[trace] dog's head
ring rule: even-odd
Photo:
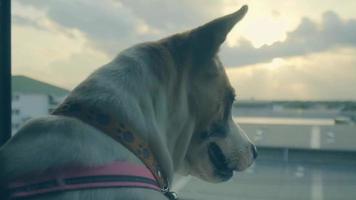
[[[184,69],[188,69],[189,79],[184,81],[189,81],[189,105],[197,124],[185,157],[186,165],[189,169],[189,173],[204,180],[212,182],[218,182],[227,180],[232,176],[234,171],[240,171],[245,169],[252,164],[257,155],[256,148],[250,141],[243,131],[232,119],[231,111],[235,96],[235,92],[228,79],[225,73],[224,68],[217,55],[218,50],[220,46],[224,41],[228,33],[239,20],[242,19],[247,11],[247,6],[243,6],[239,11],[212,21],[204,25],[190,31],[168,38],[169,45],[179,50],[175,52],[176,59]]]

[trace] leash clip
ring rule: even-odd
[[[178,195],[174,192],[170,191],[168,187],[165,186],[164,188],[161,188],[161,192],[170,200],[178,200]]]

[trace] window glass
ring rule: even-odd
[[[274,0],[256,1],[249,0],[237,1],[206,1],[198,0],[166,1],[162,0],[148,1],[115,0],[89,1],[76,0],[66,1],[13,0],[12,11],[12,47],[13,54],[12,99],[12,131],[13,135],[30,119],[48,115],[64,100],[73,89],[95,70],[111,61],[124,49],[138,43],[155,40],[199,26],[213,19],[238,10],[244,4],[249,4],[249,11],[245,17],[229,34],[219,53],[222,62],[231,85],[236,91],[236,100],[233,104],[231,113],[234,121],[239,124],[258,150],[258,157],[252,166],[241,172],[234,172],[234,176],[226,182],[218,184],[209,183],[194,177],[176,179],[174,188],[180,195],[189,199],[246,199],[250,200],[307,199],[317,200],[330,199],[353,199],[356,195],[356,92],[355,88],[356,82],[356,22],[355,1],[351,0],[338,1],[308,0],[279,1]]]

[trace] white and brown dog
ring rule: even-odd
[[[236,12],[214,20],[195,29],[168,37],[158,41],[139,44],[123,51],[112,61],[97,70],[71,92],[59,109],[68,104],[82,105],[86,109],[98,110],[104,114],[108,113],[131,130],[134,135],[145,142],[161,170],[166,183],[170,186],[175,173],[195,176],[210,182],[219,182],[228,180],[234,172],[244,170],[252,164],[257,155],[255,147],[240,128],[232,121],[231,108],[235,97],[233,89],[228,80],[217,54],[219,48],[232,28],[247,13],[247,5]],[[81,169],[107,165],[118,161],[127,162],[146,168],[147,163],[130,148],[103,133],[111,127],[101,128],[87,120],[64,114],[59,114],[32,120],[19,130],[17,134],[0,149],[0,181],[3,188],[15,180],[25,177],[35,180],[43,174],[55,174],[56,170],[79,167]],[[152,189],[137,187],[94,188],[52,192],[27,197],[32,200],[49,199],[77,200],[105,199],[109,200],[120,199],[167,199],[165,195]]]

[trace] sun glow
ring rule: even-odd
[[[267,69],[271,71],[276,71],[280,69],[282,67],[286,65],[286,61],[284,59],[280,58],[274,58],[271,63],[265,65],[266,69]]]
[[[246,39],[250,41],[255,48],[259,48],[264,45],[270,45],[276,42],[285,40],[287,36],[287,33],[295,24],[291,22],[289,18],[279,16],[282,15],[277,11],[271,12],[270,9],[264,9],[264,7],[260,5],[251,5],[248,14],[245,19],[240,22],[238,26],[231,31],[227,40],[227,46],[232,47],[237,46],[241,37]],[[241,6],[241,4],[231,3],[231,2],[226,4],[226,6],[223,10],[224,15],[232,12]]]
[[[258,48],[264,45],[270,45],[278,41],[282,41],[286,39],[287,25],[280,21],[269,18],[264,19],[260,18],[261,19],[256,19],[248,24],[248,26],[246,26],[240,31],[242,35],[244,35],[247,39],[251,41],[252,45],[256,48]]]

